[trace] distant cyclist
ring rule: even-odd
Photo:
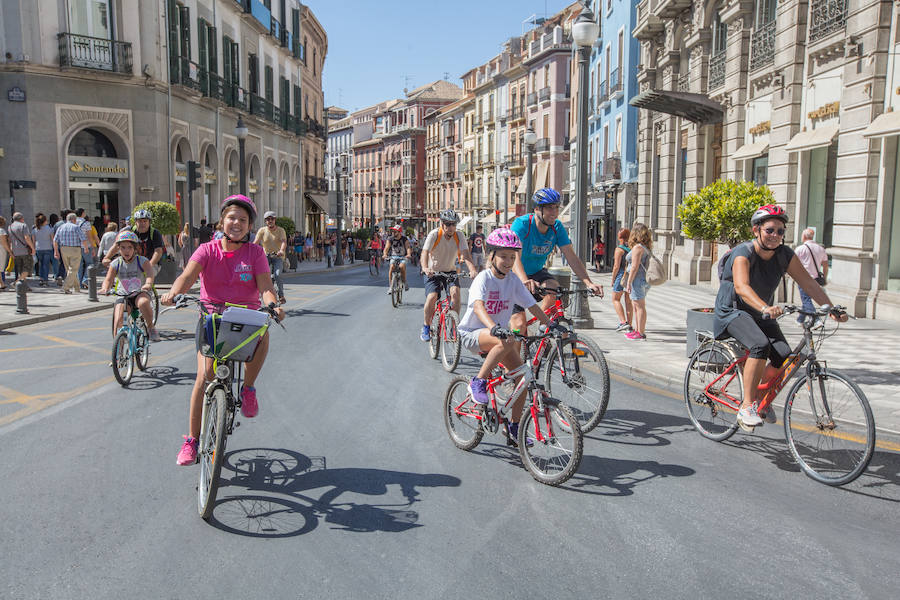
[[[407,263],[411,255],[411,247],[408,240],[402,233],[402,229],[398,224],[390,228],[391,235],[386,242],[383,256],[385,260],[390,259],[390,266],[388,276],[388,293],[391,294],[391,280],[394,270],[399,268],[404,286],[405,290],[409,291],[409,286],[407,282]]]
[[[464,240],[460,243],[460,237],[455,228],[460,218],[454,210],[446,209],[439,214],[440,226],[429,233],[423,245],[421,263],[425,285],[426,299],[424,309],[424,324],[419,338],[426,342],[430,340],[430,324],[433,317],[440,289],[448,275],[456,275],[457,271],[456,262],[459,257],[468,265],[470,277],[475,278],[477,271]],[[450,286],[450,297],[452,309],[458,313],[460,304],[460,290],[458,281],[454,279]]]
[[[137,307],[149,329],[150,341],[160,341],[160,337],[153,324],[153,313],[150,301],[150,293],[154,280],[154,271],[148,259],[137,254],[139,239],[133,231],[125,230],[118,234],[114,246],[119,255],[111,263],[99,292],[105,294],[115,286],[115,290],[120,297],[116,299],[114,310],[114,321],[113,336],[122,327],[124,311],[130,301]]]
[[[516,261],[514,271],[532,294],[540,287],[555,288],[560,285],[545,268],[546,262],[554,247],[558,247],[567,261],[574,275],[580,279],[588,289],[602,297],[604,288],[592,281],[583,262],[574,251],[566,229],[557,218],[560,208],[561,199],[559,193],[551,188],[542,188],[533,194],[534,213],[520,216],[512,223],[511,228],[521,240],[523,249]],[[516,306],[510,324],[513,329],[525,330],[527,321],[522,306]],[[555,301],[555,294],[546,294],[541,304],[541,309],[548,309]]]
[[[274,282],[276,286],[280,303],[285,305],[284,287],[282,275],[287,245],[287,236],[285,230],[276,224],[276,213],[268,210],[264,215],[265,225],[258,230],[253,242],[262,246],[267,256]]]
[[[380,269],[381,261],[381,252],[383,248],[383,243],[377,227],[373,232],[373,236],[369,244],[369,252],[370,260],[374,254],[377,265]]]
[[[132,231],[138,236],[138,254],[148,259],[153,267],[156,269],[163,255],[165,246],[162,235],[159,231],[151,226],[151,213],[143,208],[134,213],[133,220]],[[103,259],[103,264],[108,266],[115,255],[117,251],[117,247],[113,246]]]
[[[754,239],[737,246],[726,255],[720,286],[716,297],[713,333],[717,339],[731,336],[749,349],[749,355],[743,367],[743,400],[737,416],[738,423],[747,429],[761,424],[763,420],[757,412],[758,386],[766,370],[766,360],[772,360],[765,378],[772,377],[788,356],[791,350],[776,320],[783,312],[780,306],[772,304],[775,292],[786,272],[818,305],[831,304],[828,294],[815,281],[792,250],[783,243],[788,217],[786,212],[778,205],[763,205],[752,215],[751,224]],[[775,423],[775,412],[769,409],[766,419]],[[847,315],[831,316],[839,321],[847,321]]]

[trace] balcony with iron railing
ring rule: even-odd
[[[444,182],[448,182],[457,179],[457,175],[456,175],[455,171],[450,170],[448,171],[444,171],[441,176],[441,180]]]
[[[483,122],[487,125],[493,124],[495,119],[494,114],[490,111],[488,111],[484,113],[483,118]]]
[[[600,83],[599,87],[598,110],[601,109],[606,108],[609,104],[608,81],[605,80]]]
[[[551,98],[551,89],[548,85],[547,87],[541,88],[538,93],[539,97],[539,100],[541,103],[550,102]]]
[[[307,191],[328,192],[328,180],[324,178],[307,175],[305,177],[305,187]]]
[[[132,48],[131,43],[93,37],[64,32],[58,34],[59,61],[61,67],[73,67],[127,74],[132,74]]]
[[[690,92],[690,73],[683,73],[678,75],[676,87],[676,91],[683,92]]]
[[[651,10],[658,16],[662,18],[670,18],[678,16],[681,13],[692,6],[692,0],[656,0],[655,2],[651,2]]]
[[[708,89],[713,90],[723,86],[725,82],[726,50],[723,49],[712,55],[709,61]]]
[[[170,63],[170,83],[198,92],[202,92],[200,82],[200,66],[187,58],[179,56],[172,56]]]
[[[455,144],[455,136],[453,135],[446,135],[443,140],[443,147],[452,146]],[[448,150],[450,149],[448,148],[444,148]]]
[[[529,107],[537,105],[538,101],[537,93],[536,92],[532,92],[527,95],[527,104]]]
[[[549,152],[550,148],[550,142],[549,138],[542,138],[536,141],[535,150],[537,152]]]
[[[809,38],[810,42],[815,42],[834,33],[845,29],[848,12],[849,0],[811,0],[810,7]]]
[[[618,68],[610,70],[609,83],[609,95],[611,99],[617,99],[623,95],[623,87],[622,82],[619,76],[620,72]]]
[[[507,112],[507,119],[510,124],[517,122],[525,118],[525,111],[523,106],[519,105],[515,105]]]
[[[752,71],[774,63],[775,47],[776,20],[773,20],[756,28],[751,35],[750,44],[750,53],[749,70]]]
[[[245,20],[260,33],[269,33],[272,25],[272,15],[270,9],[260,0],[242,0],[240,3],[244,10]]]
[[[481,129],[484,125],[483,119],[483,115],[481,114],[477,114],[473,116],[474,123],[474,127],[477,129]]]
[[[664,29],[662,20],[654,13],[651,4],[651,0],[643,0],[637,4],[636,13],[635,26],[632,33],[634,38],[639,40],[652,39]]]
[[[250,113],[255,116],[265,119],[269,121],[274,121],[274,104],[265,98],[254,93],[250,93]]]
[[[505,165],[509,168],[519,167],[523,165],[523,157],[521,153],[517,153],[513,154],[509,154],[505,155],[504,160]]]

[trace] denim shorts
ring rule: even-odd
[[[614,279],[612,287],[612,292],[623,292],[624,290],[623,282],[624,276],[624,270],[620,270]]]
[[[630,295],[631,300],[643,300],[646,296],[650,286],[643,277],[637,277],[632,283]]]

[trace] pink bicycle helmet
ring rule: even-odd
[[[241,194],[237,194],[227,197],[223,202],[221,208],[221,212],[224,212],[229,206],[236,205],[243,207],[249,212],[250,218],[250,224],[254,223],[257,215],[256,207],[253,201],[249,198]]]
[[[493,230],[486,238],[485,243],[488,251],[493,251],[499,249],[509,249],[522,250],[522,243],[519,237],[511,229],[505,228],[499,228]]]

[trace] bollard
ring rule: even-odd
[[[94,302],[98,302],[97,283],[97,267],[96,263],[93,263],[87,267],[88,283],[89,296],[87,301]]]
[[[332,260],[331,253],[326,251],[327,265],[328,269],[332,268]]]
[[[28,314],[29,312],[27,306],[27,291],[28,287],[25,281],[20,280],[16,284],[15,288],[17,305],[16,312],[20,314]]]

